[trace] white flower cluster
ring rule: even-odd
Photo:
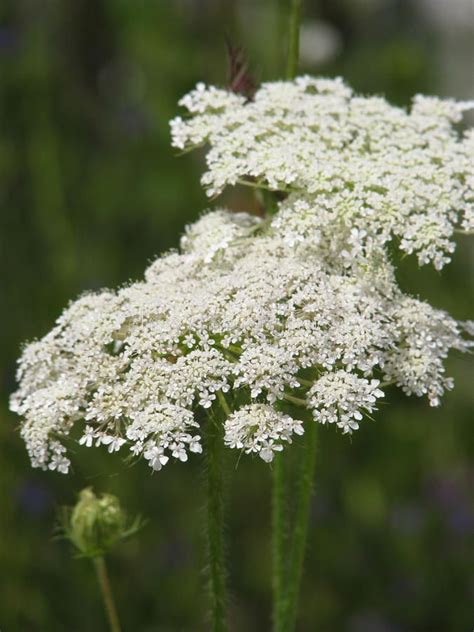
[[[450,129],[461,108],[455,104],[419,99],[410,116],[380,100],[355,98],[341,82],[303,79],[294,82],[265,85],[252,103],[224,91],[200,88],[182,101],[196,118],[174,122],[175,145],[211,142],[208,181],[216,191],[229,182],[252,178],[275,188],[292,189],[273,217],[261,220],[245,213],[215,210],[187,228],[179,250],[158,258],[146,271],[145,279],[118,290],[83,296],[69,306],[49,334],[25,347],[18,369],[19,389],[12,397],[11,408],[23,417],[22,434],[34,466],[66,472],[70,466],[63,440],[79,431],[79,443],[87,447],[104,445],[109,452],[128,450],[158,471],[171,458],[186,462],[189,452],[201,452],[202,425],[218,409],[227,413],[223,422],[224,442],[230,447],[258,455],[267,462],[304,429],[299,408],[308,409],[319,423],[333,423],[347,434],[356,429],[363,416],[373,412],[386,384],[396,384],[408,394],[426,395],[433,406],[453,383],[445,376],[443,362],[451,348],[466,352],[473,344],[463,335],[463,326],[446,313],[401,293],[382,243],[394,233],[406,241],[417,216],[422,225],[413,235],[435,262],[447,249],[423,232],[437,214],[444,214],[445,229],[463,209],[467,212],[465,144]],[[417,177],[427,196],[424,205],[410,171],[426,167],[425,179]],[[397,187],[394,180],[397,142],[400,148]],[[335,163],[339,151],[345,162]],[[396,189],[404,199],[396,201]],[[415,160],[417,144],[420,163]]]
[[[384,396],[383,391],[378,388],[380,382],[376,379],[369,380],[344,370],[339,370],[324,375],[315,382],[308,393],[308,400],[313,409],[314,418],[321,423],[334,423],[343,430],[344,434],[349,433],[359,428],[358,422],[363,419],[362,409],[367,414],[374,410],[377,399]]]
[[[249,235],[248,228],[257,227],[261,220],[257,217],[244,213],[235,213],[231,216],[226,210],[217,211],[205,214],[200,221],[186,227],[185,233],[180,240],[180,245],[182,253],[194,253],[203,258],[204,263],[209,263],[219,255],[225,256],[226,250],[230,245],[234,249],[245,242],[241,239]]]
[[[225,422],[225,434],[224,438],[225,444],[232,448],[242,449],[247,453],[257,453],[265,462],[272,462],[275,453],[283,450],[282,440],[291,444],[292,434],[302,435],[304,431],[302,421],[277,411],[271,406],[264,404],[250,404],[242,407],[227,418]]]
[[[210,196],[220,193],[225,186],[245,183],[291,194],[282,205],[284,211],[275,226],[290,244],[307,237],[332,241],[352,237],[352,247],[363,250],[374,242],[379,246],[396,237],[400,248],[407,253],[416,252],[420,263],[433,262],[438,270],[449,260],[454,247],[452,237],[455,227],[471,232],[474,228],[474,134],[471,129],[461,136],[456,127],[464,110],[474,108],[474,102],[460,102],[420,96],[415,97],[410,111],[393,106],[381,97],[358,97],[339,79],[300,77],[291,82],[264,83],[251,102],[239,95],[200,84],[180,102],[193,115],[189,118],[176,118],[171,123],[174,147],[186,149],[208,143],[207,163],[208,170],[201,179]]]

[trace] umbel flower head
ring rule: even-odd
[[[438,266],[445,262],[455,222],[467,222],[472,209],[467,183],[473,181],[467,156],[472,136],[458,137],[452,126],[465,106],[420,98],[410,115],[378,99],[354,97],[340,81],[306,79],[265,85],[251,102],[223,90],[199,88],[182,100],[195,118],[173,121],[174,145],[187,147],[207,142],[211,145],[205,182],[214,194],[226,184],[242,181],[278,189],[286,194],[275,215],[264,219],[220,209],[208,212],[186,230],[179,249],[159,258],[147,269],[144,280],[117,290],[85,295],[70,305],[47,336],[25,347],[18,369],[19,388],[12,398],[10,407],[23,417],[22,431],[33,466],[66,472],[70,464],[64,441],[78,426],[81,445],[129,452],[146,460],[153,470],[159,470],[172,458],[186,462],[189,454],[201,452],[201,427],[209,410],[221,406],[225,412],[223,435],[228,447],[257,455],[267,462],[303,431],[307,409],[317,423],[332,424],[345,433],[354,432],[365,417],[375,412],[387,386],[394,383],[409,395],[426,396],[433,406],[453,383],[445,374],[444,361],[451,349],[466,351],[473,345],[465,335],[470,325],[457,322],[446,313],[401,292],[384,246],[391,237],[399,237],[401,247]]]
[[[274,226],[291,246],[306,238],[331,244],[342,241],[351,255],[371,246],[380,247],[394,237],[406,253],[416,252],[420,263],[433,262],[438,270],[448,261],[454,248],[452,237],[455,227],[468,231],[474,230],[474,129],[460,134],[456,126],[465,110],[474,108],[474,102],[459,102],[417,95],[409,111],[391,105],[382,97],[359,97],[340,79],[311,78],[306,76],[290,81],[263,84],[251,102],[238,94],[200,84],[180,101],[191,116],[185,119],[178,117],[171,122],[173,145],[181,150],[208,144],[207,171],[201,179],[210,197],[220,193],[225,186],[240,183],[287,192]]]

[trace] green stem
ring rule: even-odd
[[[227,403],[227,401],[224,394],[220,389],[217,393],[217,398],[227,418],[231,413],[231,411]]]
[[[94,557],[93,561],[100,586],[104,604],[111,632],[120,632],[121,630],[120,624],[111,588],[106,565],[103,556]]]
[[[454,233],[458,234],[465,235],[469,236],[474,235],[474,230],[455,229],[454,228]]]
[[[237,183],[241,185],[257,189],[261,189],[272,193],[283,192],[291,193],[292,191],[297,190],[288,186],[280,185],[280,183],[276,189],[261,181],[254,182],[256,181],[247,180],[244,178],[237,179]]]
[[[292,403],[297,406],[306,408],[307,404],[306,400],[293,396],[287,393],[284,393],[283,396],[284,399]]]
[[[272,524],[273,540],[272,544],[273,566],[273,628],[274,632],[285,632],[283,625],[284,603],[283,599],[285,587],[286,572],[286,556],[288,527],[287,520],[287,490],[285,465],[283,452],[275,455],[272,471],[273,476],[272,517]]]
[[[290,600],[296,601],[298,592],[294,589],[297,561],[292,558],[290,569],[293,580],[291,588],[286,573],[288,549],[288,488],[287,473],[284,468],[283,455],[279,454],[275,458],[273,469],[272,512],[273,550],[273,632],[289,632],[285,622],[290,619],[290,614],[294,608]],[[296,76],[299,54],[299,36],[302,0],[289,0],[288,47],[286,75],[287,79],[292,79]],[[285,393],[285,399],[299,406],[306,406],[306,402]],[[301,521],[304,513],[300,496],[296,518]],[[300,548],[299,541],[295,543],[295,534],[293,540],[293,553]],[[297,532],[302,532],[300,526]],[[301,488],[300,493],[304,493]]]
[[[299,45],[300,23],[301,16],[302,0],[290,0],[289,13],[288,42],[288,48],[286,72],[286,78],[291,80],[296,76],[299,56]]]
[[[312,387],[314,383],[314,381],[304,379],[300,377],[297,378],[297,379],[300,384],[305,386]]]
[[[224,632],[227,628],[226,608],[227,604],[224,535],[224,513],[223,490],[222,461],[223,437],[223,424],[210,413],[206,424],[207,434],[207,493],[208,545],[209,567],[209,583],[211,606],[211,625],[210,629],[214,632]]]
[[[288,559],[288,572],[286,590],[282,615],[285,632],[292,632],[295,628],[298,606],[300,587],[303,570],[303,564],[307,540],[309,517],[313,487],[316,458],[317,422],[310,418],[307,422],[305,430],[305,438],[304,453],[301,463],[300,471],[298,474],[297,505],[295,513],[291,543]]]

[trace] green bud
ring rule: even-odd
[[[117,497],[110,494],[95,495],[92,488],[86,488],[79,493],[78,503],[72,508],[65,508],[63,516],[63,524],[65,535],[79,551],[81,556],[90,557],[98,557],[104,555],[120,541],[135,533],[143,525],[139,517],[131,522],[123,510]]]

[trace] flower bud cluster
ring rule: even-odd
[[[99,496],[90,488],[85,488],[80,492],[78,500],[74,507],[64,509],[63,514],[63,527],[65,535],[78,551],[81,556],[94,558],[102,556],[109,551],[119,542],[134,534],[143,525],[139,517],[131,521],[123,510],[117,497],[111,494],[104,493]]]

